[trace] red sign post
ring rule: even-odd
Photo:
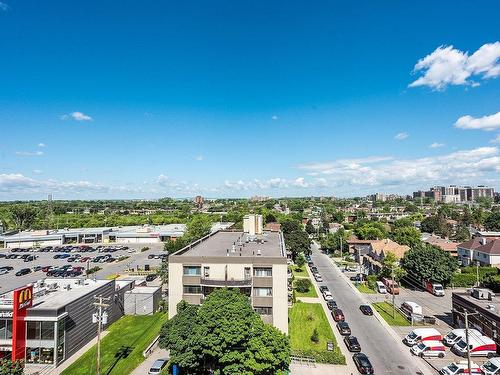
[[[12,343],[12,361],[25,359],[26,335],[26,327],[25,320],[27,309],[32,306],[33,298],[33,286],[27,286],[13,291],[13,320]]]

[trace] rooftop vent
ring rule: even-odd
[[[495,295],[491,290],[482,288],[476,288],[472,290],[471,296],[479,300],[489,300],[491,301],[495,296]]]

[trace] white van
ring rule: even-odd
[[[410,350],[412,354],[422,357],[434,357],[443,358],[446,353],[446,349],[444,345],[443,345],[441,341],[433,340],[423,341],[413,346]]]
[[[168,360],[166,359],[157,359],[153,364],[148,373],[148,375],[155,375],[160,374],[164,367],[168,364]]]
[[[465,338],[465,329],[454,329],[448,333],[443,339],[443,343],[448,346],[452,347],[454,345],[463,338]],[[474,329],[469,329],[469,334],[473,334],[479,336],[481,336],[481,334],[478,330]]]
[[[382,281],[377,281],[376,283],[377,287],[377,291],[382,294],[386,294],[387,292],[387,290],[385,286]]]
[[[419,328],[411,331],[403,340],[404,343],[409,346],[413,346],[420,342],[425,341],[442,341],[442,336],[439,331],[434,328]]]
[[[448,365],[442,368],[439,372],[439,374],[444,375],[452,375],[465,374],[469,374],[467,361],[460,361],[459,363],[455,362]],[[481,369],[478,365],[473,362],[471,362],[471,370],[470,374],[482,374]]]
[[[401,310],[408,316],[417,315],[423,315],[423,311],[421,306],[414,302],[408,301],[404,301],[401,306]]]
[[[479,336],[475,334],[469,334],[469,350],[470,356],[476,356],[492,358],[496,355],[496,343],[490,338],[486,336]],[[463,357],[467,356],[467,345],[466,340],[467,339],[463,338],[452,347],[452,351],[456,354]]]
[[[500,357],[495,357],[497,358],[492,358],[485,363],[481,366],[481,369],[484,375],[499,375],[500,373]]]

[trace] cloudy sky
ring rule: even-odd
[[[500,189],[500,4],[496,1],[478,1],[473,8],[467,0],[414,3],[410,8],[400,1],[315,2],[297,1],[191,1],[187,2],[133,1],[78,1],[0,0],[0,200],[39,199],[52,192],[54,199],[187,197],[200,194],[210,197],[335,195],[350,196],[381,192],[407,193],[437,184],[488,184]]]

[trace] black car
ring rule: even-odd
[[[329,288],[327,286],[323,285],[319,286],[319,288],[322,294],[324,291],[329,291]]]
[[[352,276],[351,275],[350,280],[356,282],[360,282],[364,281],[365,278],[364,275],[363,275],[357,274],[359,275]]]
[[[21,276],[31,273],[31,269],[27,268],[22,268],[24,269],[21,269],[17,272],[14,274],[17,276]]]
[[[8,271],[12,271],[14,268],[11,266],[4,266],[0,267],[2,269],[4,269]]]
[[[332,300],[328,300],[327,303],[327,307],[330,309],[328,310],[332,310],[338,307],[336,301]]]
[[[372,365],[367,356],[363,353],[355,353],[352,358],[359,372],[363,374],[374,374],[374,370]]]
[[[360,344],[359,343],[356,337],[352,336],[345,336],[343,341],[350,352],[360,352],[361,350]]]
[[[361,312],[365,315],[369,315],[369,316],[373,315],[373,311],[371,307],[368,305],[361,305],[360,308]]]
[[[155,255],[156,254],[149,254],[148,257],[148,259],[154,259]]]
[[[315,264],[311,261],[309,261],[308,264],[309,267],[313,267],[314,265]]]
[[[156,279],[157,277],[157,275],[155,274],[150,274],[146,276],[146,281],[149,282],[150,282]]]
[[[347,322],[343,321],[339,321],[337,324],[337,329],[339,330],[340,334],[344,336],[347,335],[351,335],[351,330]]]

